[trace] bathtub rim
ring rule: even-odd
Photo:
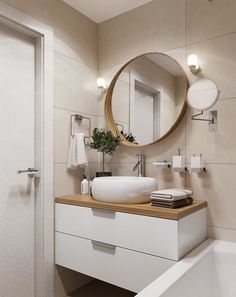
[[[159,297],[163,294],[174,285],[177,281],[185,276],[188,271],[202,259],[207,253],[214,252],[224,252],[236,254],[236,243],[234,242],[225,241],[221,240],[207,239],[181,260],[178,262],[167,271],[145,288],[138,294],[135,296],[140,297]],[[232,251],[232,247],[234,248]]]

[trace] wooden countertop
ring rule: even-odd
[[[55,197],[55,203],[74,205],[92,208],[112,210],[140,215],[143,215],[168,219],[174,220],[178,220],[203,208],[207,207],[207,202],[204,201],[194,200],[192,204],[188,206],[176,209],[161,208],[159,207],[151,206],[148,204],[119,204],[100,202],[94,199],[87,195],[73,195],[69,196]]]

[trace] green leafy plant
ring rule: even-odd
[[[128,141],[135,144],[139,144],[138,143],[137,141],[136,143],[135,136],[131,135],[133,134],[131,133],[128,134],[123,131],[121,131],[121,133],[126,139]]]
[[[119,136],[114,136],[111,131],[110,131],[103,129],[95,128],[91,137],[92,139],[92,141],[88,143],[89,147],[98,151],[98,152],[102,152],[103,156],[103,173],[104,171],[104,163],[105,155],[113,155],[113,154],[120,142],[120,140]]]

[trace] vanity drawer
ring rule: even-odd
[[[134,250],[157,256],[174,260],[178,260],[206,238],[206,209],[200,210],[178,221],[160,218],[112,211],[100,209],[93,209],[86,207],[62,204],[56,203],[56,231],[98,241],[103,242],[117,246]]]
[[[55,249],[56,264],[66,267],[70,269],[93,277],[137,293],[145,287],[175,264],[177,262],[141,253],[118,247],[106,245],[86,239],[56,232],[55,236],[56,250]]]

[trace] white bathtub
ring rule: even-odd
[[[236,243],[214,240],[207,240],[192,252],[176,264],[160,277],[139,293],[136,297],[236,297]]]

